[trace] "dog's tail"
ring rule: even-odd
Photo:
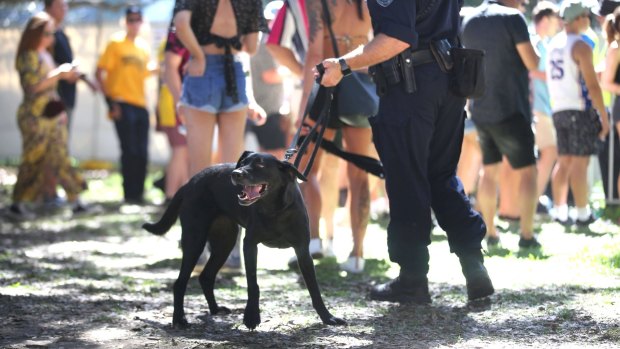
[[[154,223],[143,223],[142,228],[156,235],[164,235],[176,221],[183,199],[185,188],[183,185],[176,193],[172,199],[169,203],[167,208],[163,215],[158,222]]]

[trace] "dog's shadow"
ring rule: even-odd
[[[232,309],[231,314],[211,316],[208,312],[193,317],[193,322],[186,328],[180,329],[174,328],[170,322],[164,323],[147,319],[139,319],[143,324],[142,328],[154,328],[166,333],[161,339],[172,338],[180,338],[184,339],[226,343],[232,347],[273,347],[273,343],[302,343],[313,340],[308,336],[320,336],[326,330],[331,329],[336,330],[336,328],[327,326],[318,321],[313,324],[295,329],[285,323],[275,328],[269,328],[269,318],[265,320],[256,330],[248,330],[243,323],[243,309]]]

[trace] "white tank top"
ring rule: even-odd
[[[557,112],[567,110],[579,110],[583,111],[591,107],[591,102],[589,98],[588,91],[578,66],[572,56],[572,50],[575,43],[583,40],[580,34],[568,34],[561,32],[552,39],[549,46],[547,57],[547,68],[546,73],[552,111]]]

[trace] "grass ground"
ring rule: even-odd
[[[142,222],[156,219],[163,210],[157,205],[135,206],[120,204],[120,177],[114,172],[88,172],[90,188],[84,200],[100,203],[105,211],[95,216],[72,218],[66,208],[42,213],[32,222],[13,222],[0,215],[0,347],[5,348],[339,348],[398,348],[577,347],[616,348],[620,346],[620,228],[609,220],[601,220],[587,229],[578,230],[542,220],[537,221],[537,232],[545,252],[534,255],[519,255],[517,247],[518,236],[508,231],[501,235],[505,250],[492,253],[485,261],[497,291],[488,301],[471,304],[467,302],[463,280],[457,258],[449,252],[445,234],[437,228],[432,234],[430,279],[433,304],[429,306],[400,305],[371,301],[366,297],[369,284],[386,281],[399,272],[387,259],[385,221],[370,224],[365,244],[367,267],[363,275],[349,275],[338,270],[337,261],[345,259],[351,247],[350,233],[343,223],[337,227],[335,244],[337,257],[318,261],[316,267],[324,299],[334,315],[346,318],[349,325],[342,327],[325,327],[312,309],[309,297],[296,272],[287,269],[286,263],[293,251],[259,248],[259,280],[263,323],[252,333],[241,324],[246,297],[245,279],[242,273],[222,272],[217,282],[216,296],[221,304],[234,310],[229,316],[210,316],[196,278],[190,281],[185,309],[192,326],[189,330],[173,330],[170,325],[172,306],[171,286],[176,277],[181,255],[178,245],[181,228],[177,225],[164,237],[153,236],[140,229]],[[0,169],[0,206],[8,204],[14,169]],[[161,200],[161,193],[149,188],[148,197],[153,203]],[[613,217],[616,212],[600,208],[607,217]],[[343,209],[338,211],[339,221],[346,221]]]

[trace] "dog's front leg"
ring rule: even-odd
[[[253,241],[249,241],[247,234],[244,239],[243,246],[245,267],[248,291],[248,298],[244,314],[244,319],[243,321],[247,328],[253,330],[261,323],[259,305],[259,298],[260,296],[259,287],[257,283],[257,244]]]
[[[324,324],[331,325],[342,325],[347,324],[345,320],[333,316],[327,309],[323,302],[317,281],[313,261],[309,251],[308,246],[303,246],[305,247],[295,249],[299,266],[307,288],[310,294],[313,306],[320,317]]]

